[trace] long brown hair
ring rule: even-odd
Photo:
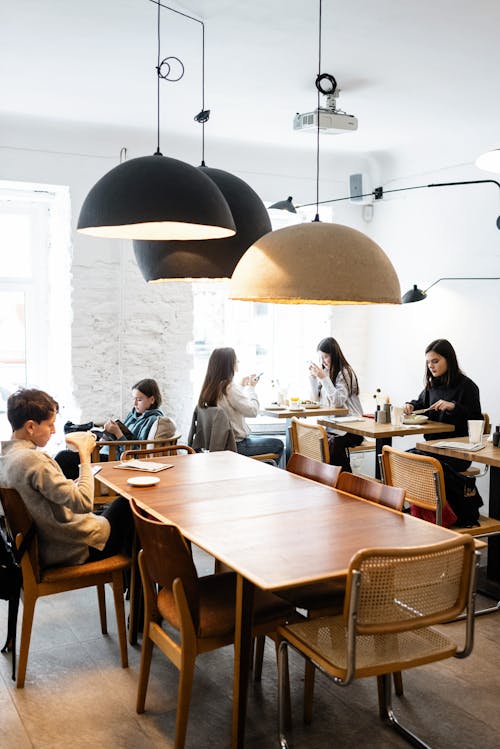
[[[206,373],[198,401],[198,406],[204,408],[217,405],[219,400],[226,392],[227,388],[233,379],[236,368],[237,359],[236,354],[233,348],[227,347],[214,349],[209,359]]]
[[[318,345],[317,350],[326,354],[330,355],[331,359],[330,369],[328,373],[333,385],[335,381],[339,373],[342,373],[347,385],[349,395],[359,395],[359,387],[357,377],[354,371],[347,361],[337,341],[332,337],[328,337],[321,340]]]

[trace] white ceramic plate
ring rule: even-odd
[[[133,486],[142,487],[151,486],[159,483],[161,478],[154,476],[138,476],[127,479],[127,483]]]
[[[280,411],[285,410],[285,407],[283,406],[271,405],[267,406],[266,406],[264,410],[271,411]]]
[[[424,415],[417,415],[412,417],[412,415],[408,416],[403,419],[403,423],[408,425],[417,424],[423,423],[427,421],[429,417]]]

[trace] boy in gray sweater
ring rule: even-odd
[[[94,435],[88,431],[67,436],[67,440],[79,451],[80,471],[77,481],[68,480],[63,474],[58,464],[39,448],[44,448],[55,431],[55,422],[59,407],[57,402],[45,392],[37,389],[20,389],[9,397],[7,404],[7,415],[13,431],[11,441],[2,442],[0,460],[0,485],[14,488],[19,492],[34,520],[38,535],[41,566],[80,564],[128,551],[133,525],[129,504],[124,498],[118,498],[101,516],[93,513],[94,486],[91,465],[91,453],[96,441]]]

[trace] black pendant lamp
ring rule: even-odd
[[[154,155],[137,158],[120,164],[102,177],[90,191],[83,204],[77,226],[78,231],[93,236],[126,239],[151,240],[171,239],[176,240],[199,240],[229,237],[235,234],[235,225],[227,202],[215,183],[198,169],[182,161],[161,155],[160,147],[160,79],[178,81],[183,74],[183,64],[175,58],[182,68],[181,76],[174,78],[170,77],[172,56],[160,61],[160,3],[157,3],[157,41],[158,54],[157,75],[157,149]]]
[[[201,166],[196,170],[205,178],[211,180],[223,194],[230,208],[236,227],[236,234],[216,241],[134,241],[134,249],[136,260],[144,278],[149,282],[159,282],[171,280],[214,279],[229,278],[243,254],[254,242],[271,230],[271,224],[267,210],[257,193],[243,180],[226,171],[205,166],[205,124],[209,121],[210,109],[205,109],[205,27],[203,21],[198,21],[202,27],[202,65],[201,110],[194,118],[202,127]]]
[[[170,241],[160,242],[134,241],[134,250],[136,259],[143,276],[147,282],[185,279],[184,280],[204,278],[216,279],[229,278],[243,254],[255,241],[271,230],[271,224],[268,213],[262,201],[255,191],[245,182],[227,171],[203,166],[199,166],[198,171],[212,180],[221,191],[228,203],[236,226],[236,235],[215,241]]]

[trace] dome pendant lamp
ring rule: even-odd
[[[160,3],[157,3],[157,149],[154,155],[136,158],[118,165],[102,177],[89,192],[82,206],[77,226],[78,232],[100,237],[145,240],[192,240],[215,239],[233,236],[236,230],[229,206],[216,184],[198,169],[182,161],[161,155],[160,147],[160,79],[179,80],[183,73],[182,63],[176,58],[169,57],[160,62]],[[169,78],[172,59],[181,64],[182,72],[178,78]]]
[[[296,224],[267,234],[252,245],[239,262],[232,276],[229,295],[231,299],[261,302],[303,304],[375,304],[380,303],[401,304],[401,292],[398,277],[389,259],[380,247],[363,233],[346,226],[319,222],[319,116],[316,137],[316,217],[312,223]],[[319,0],[319,56],[318,75],[316,79],[317,107],[320,108],[320,95],[323,91],[323,80],[327,77],[336,83],[333,76],[321,75],[321,40],[322,0]]]
[[[236,235],[214,241],[133,241],[134,251],[138,265],[145,280],[149,282],[158,282],[170,280],[215,279],[230,278],[238,262],[247,249],[258,239],[271,230],[271,225],[267,211],[262,201],[255,191],[245,182],[234,175],[223,170],[202,166],[198,169],[214,182],[221,191],[228,203],[237,229]]]
[[[205,166],[205,125],[210,115],[210,110],[205,108],[205,27],[203,22],[192,18],[202,24],[202,64],[201,111],[193,118],[202,125],[202,142],[201,165],[197,171],[213,182],[221,192],[228,203],[236,228],[236,234],[216,241],[134,241],[134,252],[138,265],[145,280],[149,282],[162,282],[170,280],[217,279],[230,278],[239,260],[252,243],[271,230],[271,223],[265,205],[255,191],[245,182],[229,172]]]

